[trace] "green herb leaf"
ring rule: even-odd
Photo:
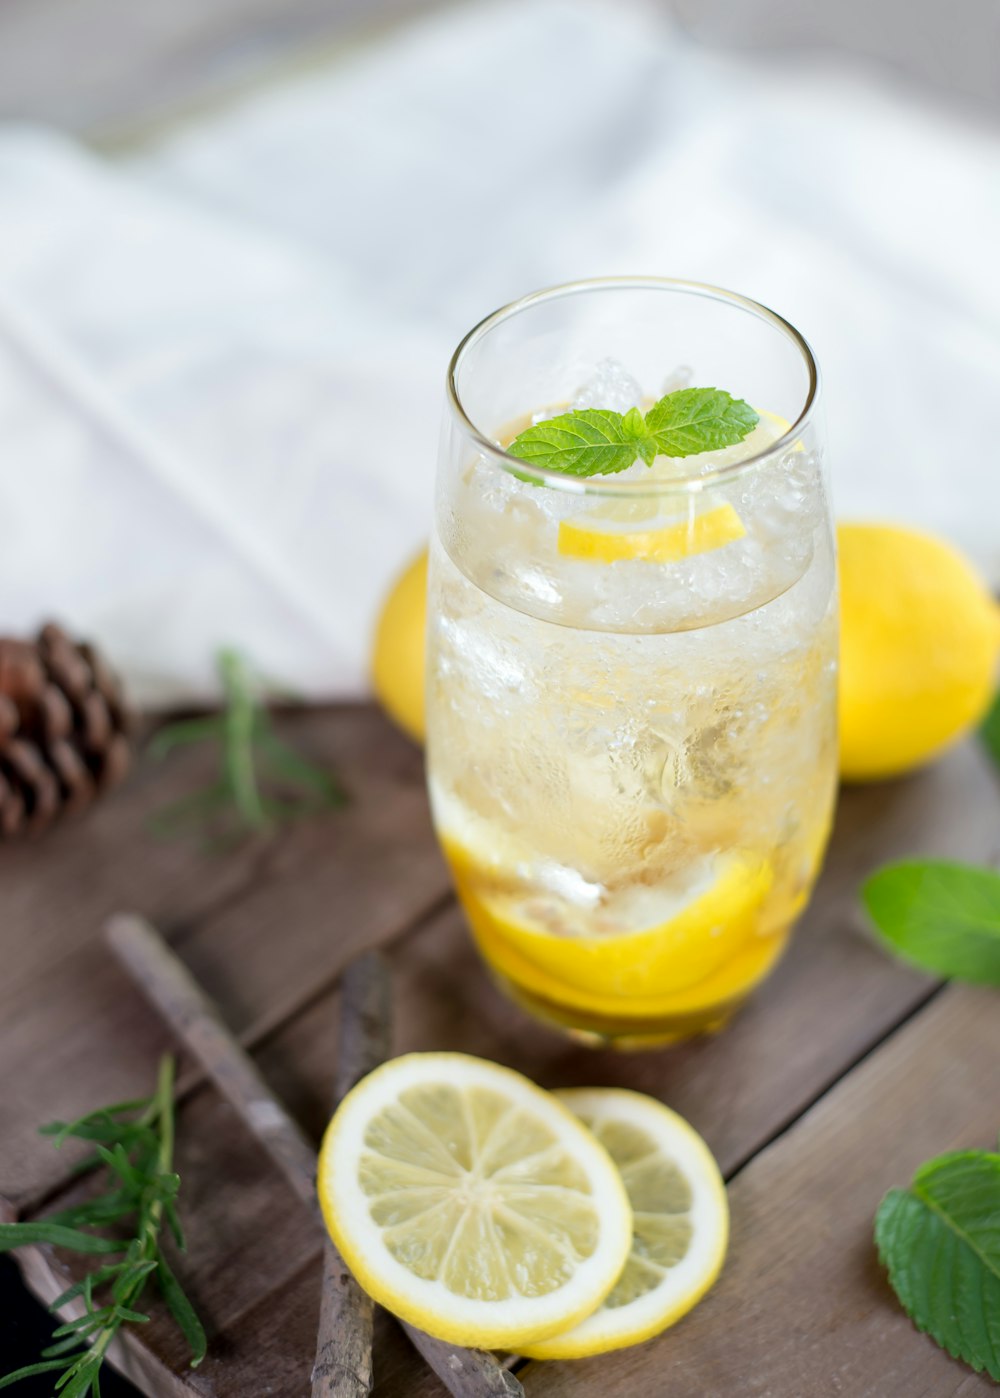
[[[35,1363],[21,1368],[5,1376],[0,1379],[0,1389],[8,1387],[24,1379],[65,1368],[64,1361],[58,1359]]]
[[[71,1351],[79,1352],[81,1348],[88,1345],[88,1335],[80,1333],[74,1333],[64,1338],[42,1350],[42,1357],[46,1360],[58,1356],[66,1356]],[[72,1362],[76,1360],[78,1353],[74,1353],[71,1357]],[[71,1362],[64,1357],[63,1364]]]
[[[201,742],[212,742],[218,752],[218,773],[206,787],[178,800],[155,815],[150,823],[155,832],[164,836],[179,832],[186,825],[199,825],[206,836],[206,847],[226,848],[244,835],[270,833],[278,824],[345,803],[345,797],[334,777],[296,753],[274,735],[263,697],[263,683],[243,656],[230,648],[219,652],[218,666],[226,703],[221,714],[167,725],[151,742],[149,751],[160,757],[176,747]],[[275,802],[268,790],[269,783],[281,785],[288,798]]]
[[[89,1288],[100,1285],[118,1275],[125,1263],[116,1263],[96,1270],[84,1278],[74,1283],[50,1303],[49,1309],[55,1313]]]
[[[191,1367],[197,1367],[205,1357],[207,1346],[205,1331],[190,1302],[166,1261],[160,1252],[157,1278],[161,1291],[175,1321],[185,1337],[192,1352]]]
[[[174,1129],[174,1062],[169,1055],[161,1060],[155,1096],[93,1112],[71,1124],[55,1123],[43,1130],[59,1144],[69,1134],[99,1141],[97,1163],[103,1163],[111,1173],[111,1187],[104,1194],[48,1220],[0,1225],[0,1252],[31,1243],[46,1243],[84,1253],[124,1253],[119,1261],[98,1266],[63,1292],[52,1305],[53,1310],[81,1297],[85,1312],[54,1329],[53,1342],[42,1354],[41,1362],[0,1379],[0,1389],[31,1375],[61,1371],[53,1386],[59,1398],[100,1398],[100,1371],[109,1349],[123,1325],[145,1324],[149,1317],[137,1305],[153,1272],[164,1266],[159,1241],[165,1226],[179,1227],[174,1204],[180,1181],[173,1169]],[[175,1278],[168,1302],[186,1336],[202,1337],[195,1352],[204,1354],[203,1332]],[[66,1224],[66,1218],[96,1226],[127,1216],[132,1218],[132,1239],[101,1238]],[[116,1117],[141,1110],[138,1120],[118,1120],[116,1133],[108,1131]],[[94,1301],[98,1289],[110,1294],[110,1305]]]
[[[947,861],[904,861],[879,870],[863,885],[862,899],[882,941],[896,954],[914,966],[938,976],[1000,987],[1000,875],[989,870]]]
[[[640,454],[640,440],[631,432],[625,432],[622,414],[608,410],[586,409],[568,413],[537,423],[517,436],[508,448],[508,452],[533,466],[581,477],[615,474],[628,469]]]
[[[655,440],[657,452],[670,457],[682,457],[737,444],[751,432],[759,420],[759,416],[746,402],[734,398],[727,392],[713,388],[687,388],[667,394],[646,414],[645,424]]]
[[[623,415],[607,409],[586,409],[563,414],[535,424],[517,436],[506,450],[531,465],[580,477],[616,474],[629,468],[638,458],[650,466],[657,455],[682,457],[735,444],[744,439],[759,421],[757,413],[746,403],[718,389],[689,388],[667,394],[644,416],[636,405]]]
[[[952,1355],[1000,1382],[1000,1155],[975,1150],[944,1155],[919,1167],[909,1190],[892,1189],[881,1203],[875,1219],[875,1241],[892,1286],[905,1310],[920,1330],[929,1334]]]
[[[95,1377],[98,1373],[101,1361],[100,1356],[95,1362],[87,1357],[87,1361],[77,1370],[67,1382],[62,1386],[63,1381],[57,1382],[57,1391],[60,1398],[84,1398],[89,1389],[93,1395]]]
[[[128,1244],[120,1240],[99,1237],[74,1229],[44,1221],[0,1224],[0,1254],[30,1244],[47,1244],[85,1254],[102,1254],[123,1252]]]

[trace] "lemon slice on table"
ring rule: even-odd
[[[729,1216],[725,1187],[717,1166],[705,1143],[683,1119],[655,1100],[625,1089],[568,1089],[557,1094],[605,1146],[621,1172],[634,1212],[634,1237],[631,1252],[615,1288],[596,1312],[563,1335],[527,1345],[522,1352],[535,1359],[572,1359],[634,1345],[661,1332],[686,1314],[712,1285],[721,1270],[727,1249]]]
[[[664,513],[648,501],[614,501],[560,522],[557,545],[562,556],[608,563],[625,560],[642,560],[660,563],[674,562],[721,547],[745,536],[746,530],[736,510],[728,502],[688,513]]]
[[[361,1285],[385,1308],[436,1337],[461,1345],[514,1348],[572,1327],[595,1310],[618,1280],[631,1244],[631,1211],[621,1179],[609,1156],[566,1106],[515,1072],[492,1063],[455,1053],[426,1053],[393,1059],[361,1081],[338,1107],[324,1139],[318,1169],[319,1198],[330,1234]]]

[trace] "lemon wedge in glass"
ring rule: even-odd
[[[573,1327],[598,1307],[619,1278],[632,1242],[631,1210],[620,1175],[606,1152],[566,1106],[515,1072],[492,1063],[455,1053],[410,1054],[390,1061],[361,1081],[341,1103],[325,1135],[318,1166],[318,1195],[331,1236],[362,1287],[385,1308],[434,1336],[459,1345],[514,1349]]]
[[[629,1258],[614,1289],[595,1313],[563,1335],[526,1346],[523,1353],[538,1359],[572,1359],[635,1345],[661,1332],[686,1314],[712,1285],[721,1270],[727,1249],[729,1216],[725,1187],[717,1166],[705,1143],[681,1117],[648,1096],[621,1089],[570,1089],[557,1094],[605,1146],[621,1172],[634,1212],[634,1238]]]
[[[683,889],[635,888],[631,897],[618,899],[617,916],[623,925],[600,925],[595,912],[580,912],[579,924],[568,922],[570,912],[565,903],[525,889],[472,859],[454,841],[443,840],[459,896],[478,944],[487,961],[516,984],[556,1002],[598,1012],[614,1011],[649,1017],[673,1008],[696,1009],[738,992],[760,976],[759,960],[773,960],[781,946],[777,939],[758,936],[761,909],[774,881],[771,865],[746,851],[710,857],[691,870]],[[715,984],[721,973],[727,984]]]

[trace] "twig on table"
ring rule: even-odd
[[[293,1189],[313,1213],[326,1235],[315,1192],[315,1151],[226,1026],[219,1011],[153,927],[136,915],[118,915],[109,922],[106,935],[114,952],[140,988],[199,1061],[219,1089],[282,1170]],[[374,1060],[388,1048],[388,992],[378,986],[385,977],[384,965],[375,960],[368,968],[345,972],[342,1037],[352,1036],[349,1049],[342,1048],[337,1093],[378,1065]],[[449,1345],[404,1325],[407,1335],[455,1398],[516,1398],[524,1392],[518,1380],[489,1353]],[[344,1365],[347,1335],[337,1337],[342,1350],[336,1364],[342,1386],[325,1390],[338,1398],[366,1394],[370,1376],[370,1332],[368,1328],[368,1369]],[[371,1304],[353,1281],[346,1266],[333,1249],[338,1264],[332,1278],[335,1289],[344,1288],[345,1297],[364,1297],[370,1324]],[[365,1334],[365,1308],[345,1301],[344,1323]],[[336,1306],[324,1290],[323,1307]],[[383,1028],[379,1034],[375,1024],[381,1013]],[[331,1272],[324,1267],[324,1289]],[[349,1352],[358,1353],[352,1340]]]
[[[324,1247],[324,1275],[316,1353],[312,1376],[312,1398],[340,1398],[345,1374],[365,1386],[361,1391],[369,1392],[373,1379],[372,1344],[374,1309],[371,1299],[361,1290],[329,1237]],[[358,1081],[387,1058],[390,1051],[390,989],[387,969],[378,954],[370,951],[347,968],[342,981],[341,1016],[334,1108]]]

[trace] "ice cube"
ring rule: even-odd
[[[572,409],[603,408],[622,413],[642,403],[642,388],[618,361],[607,357],[597,365],[592,375],[575,393],[571,402]]]

